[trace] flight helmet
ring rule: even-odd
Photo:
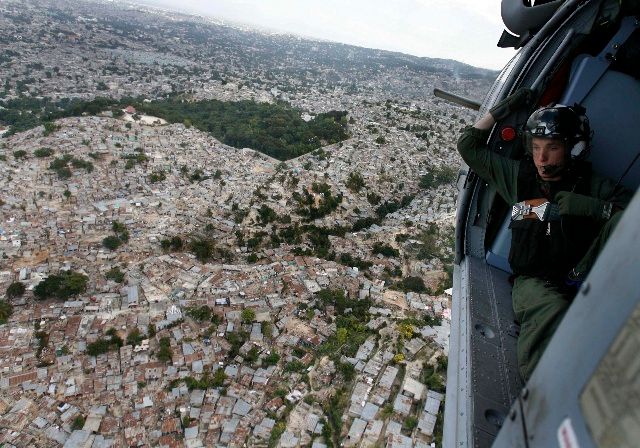
[[[537,109],[530,116],[526,124],[526,145],[528,154],[532,155],[532,138],[536,137],[540,138],[557,139],[563,141],[565,146],[565,161],[585,159],[590,149],[591,131],[584,107],[578,105],[570,106],[556,104]]]

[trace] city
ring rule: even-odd
[[[0,329],[0,444],[7,447],[228,446],[314,447],[347,446],[427,447],[436,440],[443,412],[450,312],[449,297],[457,168],[461,162],[454,149],[458,131],[471,120],[471,113],[431,97],[433,86],[476,98],[485,92],[496,73],[449,61],[420,59],[399,54],[239,29],[205,19],[112,2],[6,2],[0,3],[0,78],[5,80],[0,101],[0,211],[0,299],[13,309]],[[44,122],[36,109],[17,105],[29,103],[61,108],[61,102],[135,98],[140,107],[169,96],[191,101],[286,103],[300,112],[307,123],[323,112],[346,111],[348,137],[292,159],[279,160],[249,148],[233,148],[187,121],[177,123],[145,114],[132,103]]]

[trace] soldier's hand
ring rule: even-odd
[[[489,111],[489,112],[497,122],[498,121],[503,119],[519,108],[529,105],[532,98],[532,92],[530,89],[522,88],[500,101],[493,107]]]
[[[560,215],[580,216],[591,217],[597,219],[608,219],[611,212],[611,204],[605,201],[595,198],[576,193],[565,191],[560,191],[555,196],[555,201],[558,205]]]

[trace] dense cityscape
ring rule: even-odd
[[[88,447],[158,446],[163,447],[314,447],[360,446],[415,447],[440,446],[447,360],[456,178],[460,160],[454,149],[458,131],[472,120],[471,113],[432,97],[434,86],[471,98],[482,98],[496,73],[457,63],[260,32],[203,18],[143,7],[123,2],[8,0],[0,4],[0,214],[0,447]],[[214,108],[215,119],[199,111]],[[285,140],[292,151],[278,151]]]

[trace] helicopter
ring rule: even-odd
[[[616,229],[585,280],[528,381],[521,379],[516,360],[516,343],[520,328],[512,308],[509,262],[511,208],[493,189],[463,163],[457,179],[458,197],[450,343],[444,420],[443,443],[444,447],[631,447],[640,444],[640,241],[640,195],[635,194]],[[589,157],[594,171],[636,192],[640,181],[640,3],[636,1],[598,0],[560,0],[532,3],[521,0],[503,0],[501,7],[505,29],[497,46],[519,50],[505,66],[481,103],[436,89],[435,96],[478,111],[480,117],[493,105],[522,87],[532,90],[538,106],[555,103],[585,107],[593,132],[593,150]],[[487,141],[489,150],[517,160],[524,156],[523,129],[532,109],[521,108],[495,124]]]

